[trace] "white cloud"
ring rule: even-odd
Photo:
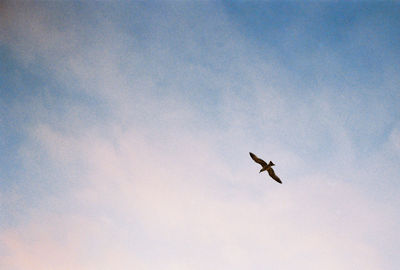
[[[52,216],[39,212],[33,220],[3,234],[5,246],[11,256],[2,262],[7,268],[24,269],[26,261],[18,258],[30,257],[34,265],[43,269],[52,268],[56,264],[75,263],[69,266],[78,269],[90,269],[108,263],[127,253],[136,254],[133,258],[121,261],[120,270],[135,264],[135,257],[143,269],[157,269],[167,265],[198,269],[210,267],[247,268],[261,268],[266,265],[273,268],[290,269],[296,266],[300,269],[320,268],[333,269],[353,269],[357,267],[368,269],[381,269],[380,251],[375,249],[367,239],[370,235],[384,232],[389,217],[383,209],[370,202],[350,184],[324,175],[309,175],[302,179],[292,179],[283,185],[274,185],[272,181],[258,176],[250,161],[246,170],[236,170],[234,175],[225,164],[224,157],[214,155],[212,143],[200,139],[182,137],[177,145],[174,140],[168,140],[161,145],[154,143],[133,131],[117,133],[114,140],[94,139],[89,141],[84,138],[79,148],[74,148],[75,142],[60,134],[55,139],[43,132],[42,137],[52,152],[55,140],[65,145],[65,149],[75,149],[74,154],[77,158],[82,155],[89,165],[87,174],[81,178],[82,186],[73,193],[58,199],[71,201],[75,214],[68,211]],[[47,253],[52,259],[45,261],[41,259]],[[110,258],[109,249],[116,256]],[[60,162],[64,160],[63,155],[59,155]],[[253,192],[254,187],[259,189],[258,193]]]
[[[383,269],[385,253],[376,242],[386,247],[394,244],[390,240],[398,217],[392,207],[370,199],[368,193],[359,189],[359,183],[347,180],[355,163],[354,148],[350,133],[334,107],[329,96],[317,95],[302,102],[288,94],[287,70],[276,62],[266,62],[257,58],[252,48],[229,22],[228,18],[204,15],[208,20],[196,20],[181,10],[169,10],[165,18],[149,21],[149,40],[150,49],[135,46],[139,41],[109,22],[100,21],[101,28],[95,31],[78,31],[76,26],[61,31],[47,22],[46,11],[38,10],[28,14],[26,10],[16,9],[10,14],[16,14],[18,24],[9,28],[12,34],[6,41],[25,62],[34,65],[37,58],[42,58],[45,65],[70,95],[93,99],[82,104],[78,97],[65,100],[56,94],[34,100],[34,104],[21,104],[38,110],[27,128],[27,139],[21,147],[21,156],[28,171],[35,178],[26,180],[42,187],[40,202],[27,207],[28,217],[19,217],[15,225],[0,230],[0,237],[5,256],[0,256],[0,266],[5,269],[129,269],[244,269],[353,269]],[[277,162],[276,171],[284,181],[283,185],[275,184],[267,175],[259,176],[257,167],[248,156],[248,152],[257,150]],[[323,161],[311,161],[323,147],[328,148]],[[205,105],[214,103],[215,113],[206,114]],[[92,34],[86,44],[80,35]],[[63,113],[52,108],[58,106],[66,108]],[[367,165],[359,170],[374,171]],[[198,39],[198,32],[209,40]],[[34,194],[25,194],[28,202]],[[45,106],[50,99],[54,107]],[[380,236],[388,240],[379,243]],[[194,21],[195,29],[188,28]],[[390,139],[395,142],[396,132]]]

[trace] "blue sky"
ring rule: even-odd
[[[397,269],[400,263],[396,253],[399,249],[400,101],[400,4],[385,2],[333,3],[224,2],[8,3],[0,6],[0,268],[8,270],[28,269],[339,269]],[[248,156],[249,151],[276,164],[275,170],[284,183],[280,186],[264,174],[258,174],[259,167]]]

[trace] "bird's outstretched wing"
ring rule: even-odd
[[[270,176],[272,178],[276,181],[282,184],[282,182],[279,177],[275,174],[274,170],[270,167],[270,168],[267,169],[268,173]]]
[[[267,163],[263,160],[259,158],[254,154],[250,152],[249,153],[251,157],[255,162],[259,164],[263,167],[266,167],[267,165]]]

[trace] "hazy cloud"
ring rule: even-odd
[[[305,70],[291,68],[273,45],[266,45],[260,50],[258,41],[243,32],[240,24],[224,5],[211,3],[159,4],[122,4],[107,12],[111,4],[82,5],[83,10],[93,11],[87,17],[77,11],[75,4],[32,4],[20,3],[3,5],[0,23],[1,46],[12,54],[6,59],[14,61],[21,73],[21,98],[14,98],[5,110],[23,137],[16,143],[15,160],[21,168],[15,179],[5,179],[0,196],[2,208],[0,228],[0,267],[6,269],[202,269],[206,268],[227,269],[396,269],[397,262],[393,256],[398,244],[398,185],[395,181],[398,172],[399,134],[397,126],[384,133],[396,120],[392,102],[383,107],[375,97],[397,85],[393,80],[375,84],[378,92],[339,91],[337,87],[347,75],[342,74],[346,55],[337,45],[327,45],[313,51],[311,56],[300,54],[296,61],[311,61]],[[267,176],[257,174],[258,167],[248,157],[249,150],[277,164],[276,171],[285,184],[276,186]],[[367,34],[378,40],[383,39],[365,31],[365,21],[360,18],[344,37],[344,44],[359,44]],[[300,42],[305,22],[293,20],[285,31],[285,42]],[[317,82],[310,89],[299,83],[303,79]],[[339,76],[336,80],[326,70],[329,66]],[[311,80],[307,68],[318,73]],[[359,33],[354,42],[349,41],[355,31]],[[351,80],[358,88],[365,84]],[[311,17],[314,24],[323,19]],[[27,75],[34,77],[28,85]]]

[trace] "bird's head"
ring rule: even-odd
[[[268,165],[271,166],[275,166],[275,165],[271,160]]]

